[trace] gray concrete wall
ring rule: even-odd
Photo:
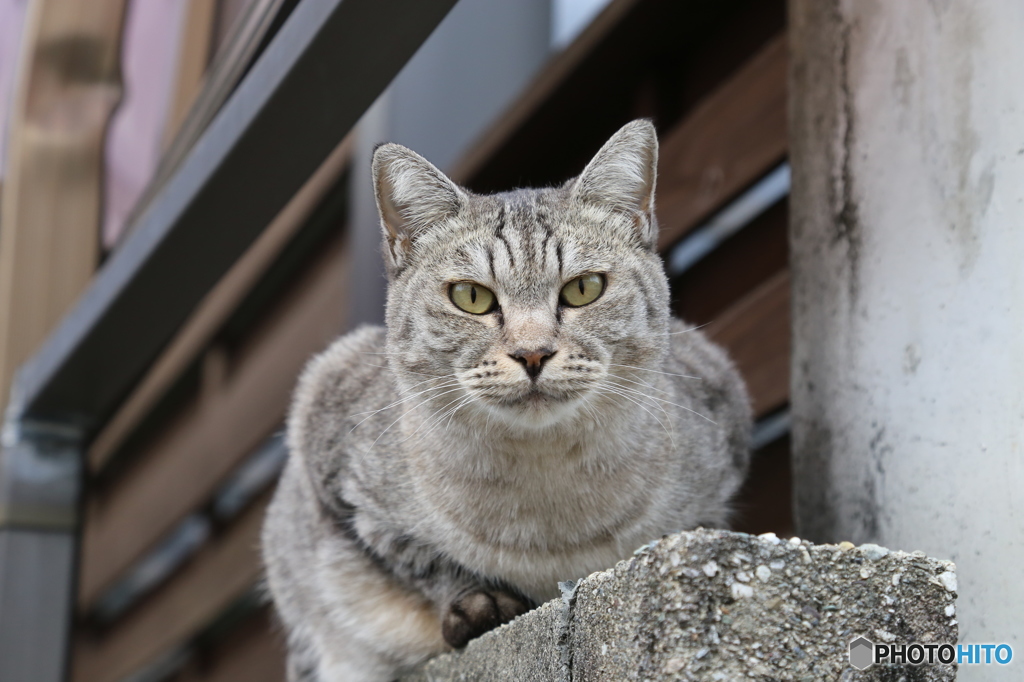
[[[952,559],[958,564],[963,599],[957,610],[964,642],[1008,642],[1023,651],[1024,479],[1024,46],[1024,3],[1014,0],[882,2],[878,0],[791,0],[791,258],[793,277],[794,352],[792,398],[796,508],[800,532],[818,541],[867,541]],[[1014,679],[1019,673],[967,666],[960,675],[965,680]]]

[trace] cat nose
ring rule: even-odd
[[[543,348],[535,350],[518,350],[509,356],[522,364],[531,380],[535,380],[540,373],[544,364],[550,357],[554,355],[555,351],[547,348]]]

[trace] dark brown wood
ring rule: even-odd
[[[788,213],[786,201],[782,201],[769,209],[720,245],[691,268],[671,282],[674,313],[688,322],[699,325],[714,321],[731,306],[773,276],[788,266]]]
[[[267,607],[247,619],[221,641],[197,654],[184,671],[167,682],[283,682],[285,678],[285,644],[283,630],[276,621],[271,609]]]
[[[618,127],[636,117],[651,117],[660,131],[669,130],[720,82],[718,78],[736,69],[783,29],[785,22],[785,4],[779,0],[641,0],[611,4],[605,22],[600,19],[562,54],[557,55],[509,111],[477,143],[473,152],[455,169],[454,177],[474,190],[487,193],[516,187],[554,185],[578,173],[599,147]]]
[[[748,478],[732,505],[735,511],[732,526],[737,531],[753,534],[772,532],[781,537],[791,537],[795,531],[792,504],[792,480],[790,462],[790,438],[785,436],[754,453]]]
[[[703,100],[682,122],[662,137],[659,164],[657,211],[660,226],[659,247],[665,248],[677,241],[708,217],[726,201],[759,178],[784,158],[787,149],[786,94],[787,61],[785,35],[780,35],[772,40],[731,77]]]
[[[74,647],[72,665],[72,681],[77,682],[115,682],[151,663],[174,647],[182,644],[255,585],[263,570],[259,554],[259,537],[266,505],[269,500],[269,491],[251,505],[223,534],[211,541],[161,588],[133,610],[102,636],[79,634]]]
[[[303,274],[300,280],[279,301],[237,351],[229,357],[222,382],[216,381],[218,362],[206,363],[211,370],[200,394],[140,455],[137,462],[106,490],[93,495],[88,502],[83,533],[79,606],[85,610],[114,580],[181,519],[208,499],[222,479],[249,453],[281,425],[296,377],[309,356],[329,343],[343,328],[346,250],[340,235]]]
[[[726,348],[746,381],[756,416],[762,416],[786,404],[789,396],[791,330],[790,325],[790,276],[788,270],[779,273],[739,301],[717,319],[705,328],[709,337]]]

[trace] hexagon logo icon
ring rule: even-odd
[[[862,636],[850,642],[849,647],[849,660],[851,665],[858,670],[863,670],[872,665],[874,644]]]

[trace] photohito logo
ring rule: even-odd
[[[1007,644],[923,644],[919,643],[905,644],[876,644],[861,635],[849,643],[849,660],[851,665],[858,670],[863,670],[874,664],[886,663],[918,665],[927,664],[989,665],[994,664],[1005,665],[1011,662],[1013,655],[1012,647]]]

